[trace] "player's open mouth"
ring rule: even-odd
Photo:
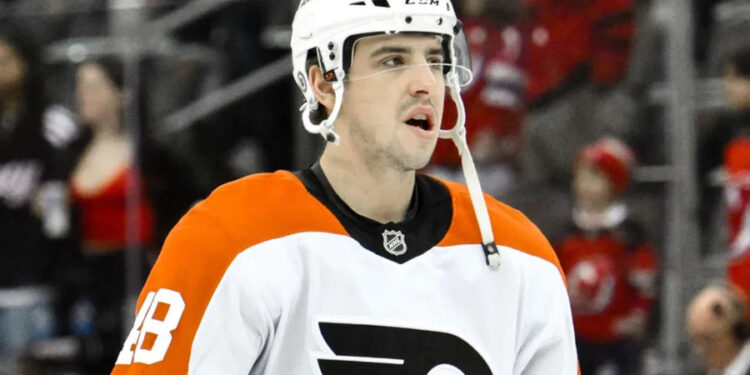
[[[420,106],[411,111],[404,123],[410,126],[413,126],[425,131],[429,131],[433,129],[434,123],[434,113],[431,108],[427,107]]]

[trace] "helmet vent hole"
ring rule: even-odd
[[[334,44],[333,42],[329,42],[327,47],[328,47],[329,50],[333,50],[334,48]]]
[[[335,53],[330,53],[329,55],[329,59],[331,60],[335,60],[336,56]]]
[[[412,18],[411,16],[407,16],[405,19],[405,21],[408,25],[409,24],[412,22]]]

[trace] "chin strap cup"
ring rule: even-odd
[[[494,242],[487,244],[481,244],[484,251],[487,265],[494,269],[498,269],[500,266],[500,255],[496,244]]]

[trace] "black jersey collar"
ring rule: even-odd
[[[334,214],[352,238],[359,242],[363,247],[389,260],[402,264],[424,253],[439,243],[445,235],[451,223],[453,210],[449,191],[442,183],[426,175],[417,175],[411,201],[405,221],[382,224],[354,212],[334,191],[318,163],[311,167],[294,173],[305,186],[308,191]]]

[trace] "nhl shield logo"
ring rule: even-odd
[[[405,253],[407,249],[407,246],[405,242],[405,238],[404,234],[400,231],[394,230],[386,230],[382,233],[383,239],[383,245],[386,251],[392,255],[399,256]]]

